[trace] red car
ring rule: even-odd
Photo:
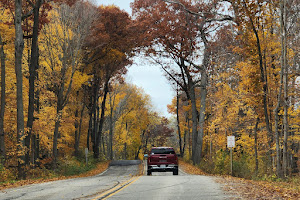
[[[149,153],[149,155],[146,154],[147,158],[148,156],[147,163],[147,175],[151,175],[153,171],[154,172],[173,172],[173,175],[178,175],[178,157],[175,151],[172,147],[153,147]]]

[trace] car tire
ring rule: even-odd
[[[178,168],[177,168],[173,170],[173,175],[178,175]]]
[[[148,168],[147,173],[148,176],[152,174],[151,169],[150,171]]]

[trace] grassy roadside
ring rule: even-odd
[[[47,170],[37,170],[32,173],[29,178],[25,180],[21,180],[17,181],[13,180],[5,182],[0,183],[0,190],[31,184],[47,182],[53,181],[60,180],[75,178],[92,176],[101,173],[107,169],[109,164],[109,161],[104,161],[106,162],[101,162],[97,164],[86,167],[85,168],[84,166],[82,170],[74,170],[74,166],[70,166],[62,168],[65,169],[58,172],[55,172]],[[40,175],[35,175],[38,174]]]
[[[272,180],[264,181],[246,180],[246,179],[229,176],[222,176],[210,175],[215,177],[217,182],[222,184],[225,191],[232,195],[237,196],[237,199],[244,199],[248,200],[257,199],[279,199],[296,200],[300,199],[300,178],[298,177],[285,181],[270,181]],[[195,166],[182,160],[180,160],[179,164],[182,170],[190,174],[205,175],[209,175],[203,172],[202,170]]]

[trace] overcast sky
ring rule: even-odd
[[[154,106],[154,110],[163,115],[167,117],[171,116],[167,111],[167,105],[170,104],[172,99],[175,94],[167,80],[164,76],[159,66],[150,65],[144,60],[140,58],[134,59],[134,64],[130,67],[126,78],[128,82],[132,83],[136,85],[141,88],[143,88],[144,92],[150,96]],[[130,2],[133,2],[133,0],[96,0],[97,5],[103,4],[104,5],[109,5],[113,4],[126,11],[131,14]]]

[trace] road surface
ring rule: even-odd
[[[123,199],[128,200],[137,199],[150,200],[183,199],[187,200],[192,199],[199,200],[230,199],[231,197],[225,194],[221,189],[221,185],[215,182],[213,177],[206,176],[192,175],[187,174],[180,170],[178,176],[173,176],[171,172],[153,172],[151,176],[138,176],[139,170],[138,161],[114,161],[106,171],[96,176],[81,178],[63,180],[31,185],[10,189],[0,191],[0,200],[7,200],[15,199],[20,200],[62,200],[66,199],[83,200],[110,199]]]

